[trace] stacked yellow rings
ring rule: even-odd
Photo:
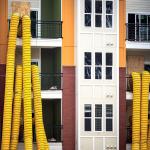
[[[4,108],[4,112],[3,117],[4,115],[3,122],[2,139],[2,141],[1,150],[9,150],[10,142],[11,127],[12,109],[13,90],[14,82],[14,72],[15,64],[14,66],[15,58],[16,40],[17,34],[17,30],[19,22],[19,15],[17,14],[13,14],[11,18],[10,29],[8,43],[7,59],[6,68],[6,74],[5,91]]]
[[[11,141],[10,150],[15,150],[17,149],[18,141],[19,134],[20,122],[21,109],[22,93],[22,66],[20,66],[18,65],[16,69],[16,77],[15,92],[14,104],[13,107],[14,105],[13,110],[13,117],[12,126]]]
[[[141,94],[141,78],[139,73],[134,72],[132,73],[133,83],[133,108],[132,123],[132,150],[140,150],[140,106],[141,102],[140,104]]]
[[[30,28],[31,22],[29,16],[23,16],[22,22],[23,28],[23,82],[24,100],[24,131],[25,149],[28,150],[32,150],[32,109],[31,92],[31,48],[30,44],[31,38]]]
[[[32,81],[33,87],[34,103],[35,119],[36,132],[37,142],[37,146],[39,150],[49,150],[48,145],[46,137],[43,123],[42,110],[41,94],[40,83],[39,73],[38,66],[34,65],[32,67]]]
[[[142,91],[141,106],[141,150],[147,150],[147,141],[148,125],[148,105],[149,89],[149,72],[145,71],[142,74]]]

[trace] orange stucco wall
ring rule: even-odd
[[[119,66],[122,67],[126,67],[126,48],[125,44],[126,32],[125,21],[126,23],[126,1],[124,0],[120,0],[119,3],[119,47],[120,51],[119,58],[120,58],[119,63],[120,61]]]
[[[8,29],[7,21],[8,13],[8,1],[6,0],[0,0],[0,64],[6,64],[6,60],[7,46],[7,41],[8,33],[7,35]]]
[[[62,34],[63,38],[62,49],[62,65],[65,66],[74,66],[74,0],[63,0],[62,3],[62,17],[63,25]]]

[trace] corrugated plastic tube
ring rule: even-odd
[[[133,108],[132,123],[132,150],[140,150],[140,112],[141,102],[140,104],[141,96],[141,78],[139,73],[134,72],[132,73],[133,83]]]
[[[29,16],[23,16],[22,20],[23,30],[23,88],[24,98],[23,102],[24,110],[24,136],[25,146],[25,150],[32,150],[32,116],[32,108],[31,91],[31,47],[30,43],[31,39],[31,33],[30,28],[31,22]]]
[[[38,150],[47,150],[49,149],[48,144],[46,137],[46,136],[43,123],[42,110],[41,92],[40,84],[40,80],[38,66],[34,65],[32,65],[32,78],[33,92],[34,104],[35,120],[36,133],[37,143]]]
[[[3,119],[3,123],[2,136],[1,150],[9,150],[10,148],[10,140],[11,128],[12,110],[13,93],[14,81],[14,72],[15,64],[14,66],[15,60],[15,55],[16,43],[17,31],[19,20],[19,15],[17,14],[13,14],[11,18],[10,27],[9,37],[8,42],[7,61],[6,66],[6,72],[5,89],[4,107]]]
[[[148,107],[149,99],[148,101],[149,93],[149,81],[150,77],[149,72],[145,71],[142,74],[142,90],[141,105],[141,150],[147,150],[147,137],[148,133],[147,135],[148,131]]]
[[[13,109],[13,115],[12,128],[11,139],[10,150],[17,150],[18,140],[19,135],[20,121],[21,110],[22,94],[22,66],[18,65],[16,69],[16,78],[15,91],[15,95]]]

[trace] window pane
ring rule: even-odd
[[[85,118],[85,131],[91,131],[91,119],[89,118]]]
[[[106,67],[106,79],[112,79],[112,67]]]
[[[95,117],[102,117],[102,105],[95,105]]]
[[[95,3],[95,13],[102,13],[102,1],[96,0]]]
[[[112,15],[106,15],[106,26],[107,28],[111,28],[112,26]]]
[[[91,13],[91,0],[85,0],[85,13]]]
[[[112,66],[112,59],[113,61],[112,57],[112,53],[106,53],[106,65]]]
[[[95,15],[95,26],[97,27],[101,27],[102,26],[102,22],[101,17],[102,19],[101,15]]]
[[[91,67],[85,67],[84,73],[85,75],[85,79],[91,79]]]
[[[91,65],[91,53],[90,52],[86,52],[84,53],[85,57],[84,60],[85,60],[84,64],[87,65]]]
[[[95,122],[95,131],[101,131],[102,129],[102,124],[101,126],[102,121],[101,123],[101,118],[97,119],[96,117]]]
[[[112,14],[113,12],[113,2],[111,1],[106,1],[106,13],[108,14]]]
[[[102,65],[102,53],[95,53],[95,65]]]
[[[102,71],[101,67],[95,67],[95,79],[101,79],[102,77]]]
[[[85,26],[91,26],[91,14],[85,14]]]
[[[113,129],[112,124],[112,119],[106,119],[106,131],[112,131],[112,127]]]
[[[113,106],[111,105],[106,105],[106,117],[113,117]]]
[[[91,105],[90,104],[86,104],[84,107],[85,111],[85,115],[84,113],[85,117],[91,117]]]

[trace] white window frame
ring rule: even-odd
[[[93,6],[92,8],[93,4],[93,0],[91,0],[91,13],[86,13],[85,10],[85,1],[87,0],[84,0],[84,27],[89,28],[91,28],[93,23],[92,24],[93,20],[93,14],[92,16],[93,12]],[[90,26],[86,26],[85,23],[85,15],[91,15],[91,25]]]
[[[92,53],[94,53],[94,61],[93,59],[94,65],[94,79],[99,81],[100,80],[104,79],[103,78],[103,52],[100,52],[96,51]],[[102,62],[102,64],[100,65],[96,65],[96,61],[95,63],[96,59],[96,53],[101,53],[102,57],[101,56]],[[95,72],[96,67],[100,67],[101,69],[101,79],[96,79],[95,76],[96,70]]]
[[[105,14],[104,12],[105,16],[104,14],[105,20],[104,18],[105,22],[105,28],[108,29],[113,29],[114,27],[114,0],[105,0],[105,5],[104,3],[105,6],[105,10],[104,8]],[[106,2],[108,1],[112,1],[113,5],[112,3],[113,11],[112,9],[112,14],[108,14],[106,12]],[[107,15],[110,16],[112,16],[112,27],[107,27],[106,24],[106,17]]]
[[[92,118],[92,104],[84,104],[84,132],[92,132],[92,121],[93,123]],[[91,119],[91,130],[90,131],[86,131],[85,128],[85,119]],[[85,108],[86,105],[90,105],[91,109],[91,111],[86,111]],[[85,117],[85,113],[87,112],[91,112],[91,117]]]
[[[92,68],[93,64],[92,66],[93,60],[92,54],[93,56],[92,52],[85,51],[84,54],[84,80],[91,80],[93,77],[92,70]],[[85,65],[85,53],[90,53],[91,55],[91,65]],[[90,67],[91,69],[91,78],[89,79],[85,78],[85,67]]]
[[[103,105],[101,104],[94,104],[94,132],[103,132]],[[102,109],[102,116],[100,117],[96,117],[96,113],[95,115],[96,109],[96,105],[101,105]],[[101,130],[99,131],[95,129],[96,121],[95,120],[97,119],[101,119]]]
[[[113,74],[114,70],[113,72],[114,60],[114,53],[112,52],[106,52],[105,55],[105,80],[110,81],[114,80],[113,79]],[[111,67],[112,69],[112,79],[106,79],[106,69],[107,67]],[[106,65],[106,60],[107,62],[106,55],[107,54],[110,53],[112,54],[112,65]]]
[[[102,0],[94,0],[94,4],[93,2],[94,8],[94,18],[93,16],[94,20],[93,18],[94,23],[94,27],[97,28],[103,28],[103,10],[104,12],[103,5],[104,1]],[[96,13],[96,12],[95,5],[96,7],[95,3],[96,5],[96,1],[101,1],[102,3],[102,13]],[[96,15],[101,15],[101,26],[100,27],[96,27]]]
[[[105,104],[105,131],[108,132],[114,132],[114,105],[112,104]],[[106,120],[108,119],[112,119],[112,131],[107,131],[106,128]],[[111,105],[112,107],[112,117],[107,117],[107,111],[106,113],[107,109],[106,110],[107,106],[107,105]]]

